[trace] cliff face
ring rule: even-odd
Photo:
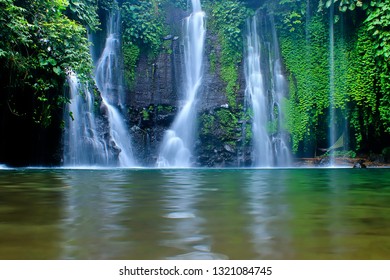
[[[155,164],[158,154],[158,150],[165,132],[172,123],[183,95],[182,91],[184,70],[183,60],[182,31],[181,27],[183,18],[188,15],[181,10],[169,10],[170,17],[166,22],[175,33],[169,34],[165,37],[164,47],[155,59],[150,59],[144,53],[137,62],[134,85],[128,92],[130,106],[129,111],[129,117],[132,129],[135,156],[141,165],[151,166]],[[244,140],[245,136],[241,116],[242,107],[233,108],[229,107],[225,91],[226,85],[221,78],[221,65],[211,61],[209,54],[214,52],[218,57],[220,48],[217,36],[207,30],[207,35],[204,59],[204,73],[202,87],[198,94],[199,98],[198,109],[198,138],[195,149],[193,161],[194,166],[236,166],[248,161],[249,155],[246,150]],[[236,104],[243,105],[245,88],[242,65],[238,68],[239,76],[239,87],[236,98]]]
[[[127,98],[127,122],[131,132],[134,155],[139,165],[146,166],[154,166],[158,155],[159,149],[164,133],[171,125],[178,111],[179,104],[183,97],[183,85],[184,67],[183,63],[182,26],[183,20],[189,13],[171,6],[166,9],[166,24],[170,33],[166,34],[160,51],[152,57],[141,51],[135,70],[134,81],[131,86],[126,86]],[[217,35],[208,30],[207,35],[204,56],[204,70],[202,87],[199,92],[197,140],[194,150],[193,166],[236,166],[248,161],[248,156],[245,138],[245,123],[242,119],[245,86],[242,65],[238,67],[239,78],[236,96],[236,104],[242,106],[234,108],[228,105],[228,99],[226,93],[226,84],[221,77],[222,66],[219,59],[221,48]],[[2,131],[13,132],[0,139],[2,149],[0,153],[0,162],[20,166],[31,165],[56,166],[61,165],[63,150],[63,144],[60,138],[64,132],[60,125],[64,113],[59,109],[50,128],[40,128],[30,120],[25,120],[14,116],[9,111],[4,110],[1,115],[0,127]],[[90,36],[95,47],[92,56],[96,62],[104,46],[105,25],[103,30]],[[107,127],[104,117],[104,112],[99,112],[99,117],[103,119],[100,126]],[[6,104],[6,100],[0,100],[2,104]],[[214,58],[210,57],[211,53],[215,54]],[[15,132],[14,127],[20,128]]]
[[[130,97],[130,103],[132,107],[139,108],[147,107],[152,104],[163,104],[175,106],[178,98],[178,92],[180,84],[181,73],[180,69],[181,65],[180,46],[180,42],[177,40],[170,40],[170,48],[171,54],[167,53],[166,50],[158,55],[158,57],[152,61],[144,54],[142,54],[137,64],[134,85],[129,93]]]

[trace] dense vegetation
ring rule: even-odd
[[[329,118],[330,101],[329,94],[333,92],[335,109],[337,113],[336,123],[344,127],[339,127],[339,137],[343,132],[348,133],[350,138],[349,149],[368,152],[372,151],[381,152],[377,148],[382,148],[388,140],[389,124],[388,114],[389,110],[389,74],[388,65],[389,51],[388,36],[389,24],[387,11],[389,4],[385,1],[370,1],[370,3],[359,1],[330,1],[318,1],[280,1],[279,11],[280,17],[284,19],[280,25],[281,46],[290,83],[290,95],[286,106],[288,125],[293,141],[293,150],[313,154],[317,145],[328,146],[326,140],[329,129],[327,126]],[[334,79],[330,76],[331,58],[334,62]],[[333,42],[331,42],[330,25],[334,28]],[[330,45],[334,43],[332,59]]]
[[[50,125],[53,112],[65,102],[67,102],[62,93],[63,86],[67,71],[77,72],[80,76],[89,77],[92,67],[89,51],[89,44],[87,38],[87,28],[93,31],[97,29],[99,25],[97,1],[89,0],[71,1],[65,0],[47,1],[21,0],[17,1],[7,0],[0,0],[0,64],[2,74],[0,80],[2,89],[1,108],[21,117],[31,119],[36,123],[46,126]]]
[[[274,15],[286,74],[290,87],[284,106],[287,129],[291,136],[291,147],[297,155],[315,155],[318,147],[327,147],[328,143],[330,101],[329,94],[333,92],[339,136],[345,132],[350,140],[347,149],[357,152],[379,152],[388,145],[390,132],[390,2],[383,0],[364,1],[360,0],[203,0],[202,5],[207,14],[209,71],[220,77],[224,85],[224,91],[229,107],[200,117],[201,125],[199,131],[208,134],[219,125],[226,143],[234,146],[239,133],[240,121],[248,117],[243,114],[243,100],[237,96],[244,91],[242,80],[243,40],[246,19],[258,9]],[[126,84],[131,89],[141,55],[146,55],[151,64],[162,53],[171,51],[165,37],[170,34],[177,34],[180,27],[167,24],[171,10],[178,9],[185,13],[188,8],[186,0],[120,0],[54,0],[0,0],[0,84],[1,88],[0,103],[1,116],[6,123],[10,119],[22,119],[30,126],[42,127],[61,126],[61,121],[53,123],[53,119],[62,117],[62,107],[69,101],[64,93],[64,85],[68,71],[74,71],[85,81],[91,78],[92,64],[87,33],[98,31],[111,9],[120,9],[122,17],[122,46]],[[334,27],[333,54],[331,58],[330,25]],[[334,77],[330,71],[330,66],[334,62]],[[3,128],[11,129],[12,124],[3,124]]]
[[[68,102],[63,90],[67,72],[72,71],[79,73],[80,77],[89,78],[92,68],[87,37],[87,29],[93,31],[97,29],[99,25],[97,1],[89,0],[70,1],[66,0],[0,0],[0,112],[2,135],[0,156],[0,160],[11,161],[19,164],[38,157],[46,157],[45,163],[52,161],[54,148],[49,148],[59,145],[52,142],[58,142],[60,132],[56,128],[60,126],[62,117],[60,110],[64,103]],[[108,0],[102,7],[108,8]],[[38,149],[38,145],[42,145],[43,151]],[[51,155],[44,156],[45,152]]]

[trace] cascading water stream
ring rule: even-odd
[[[250,102],[253,114],[252,122],[253,144],[253,161],[255,166],[270,166],[272,163],[272,154],[271,141],[266,129],[267,121],[268,123],[267,110],[267,98],[261,69],[260,44],[259,40],[260,40],[257,29],[257,18],[255,15],[247,24],[248,31],[247,40],[247,50],[245,76],[247,85],[246,90],[246,95]]]
[[[194,145],[196,118],[196,110],[197,96],[201,86],[203,70],[203,56],[205,36],[205,14],[201,8],[200,0],[192,0],[192,12],[190,16],[185,19],[184,26],[184,53],[185,73],[184,86],[185,98],[183,107],[181,108],[170,129],[165,133],[157,162],[157,166],[162,167],[191,167],[191,162],[192,150]]]
[[[287,143],[287,132],[283,128],[284,117],[281,104],[288,91],[288,84],[286,79],[282,70],[282,62],[280,54],[280,49],[273,17],[271,17],[272,41],[273,48],[269,50],[271,51],[269,66],[271,66],[270,70],[273,74],[271,81],[272,91],[271,89],[272,103],[271,120],[275,125],[276,130],[272,134],[273,151],[274,155],[274,166],[290,166],[292,162],[290,149]]]
[[[71,114],[73,120],[70,120],[69,116],[65,116],[67,124],[67,130],[64,137],[64,166],[112,166],[129,167],[134,166],[130,134],[129,134],[123,117],[119,109],[125,104],[121,71],[120,42],[120,16],[118,11],[113,11],[109,17],[107,28],[107,34],[104,48],[99,58],[95,63],[95,83],[101,94],[101,101],[100,110],[103,117],[96,114],[97,109],[94,105],[94,96],[91,90],[84,86],[80,87],[76,74],[72,73],[68,74],[68,82],[70,89],[70,103],[67,109],[67,114]],[[91,53],[97,50],[91,49]]]
[[[275,29],[272,19],[271,22],[266,21],[260,26],[257,13],[252,19],[248,20],[247,25],[246,55],[245,66],[246,90],[246,100],[252,111],[252,141],[253,149],[252,153],[253,165],[257,167],[289,166],[291,162],[291,158],[286,139],[286,134],[282,128],[283,115],[281,108],[281,101],[287,90],[287,83],[282,71],[282,66],[279,51],[279,47]]]
[[[64,136],[64,166],[84,166],[99,165],[107,159],[107,151],[104,141],[100,137],[96,126],[96,122],[94,112],[94,97],[90,90],[85,86],[81,85],[75,73],[69,72],[67,80],[69,87],[70,103],[67,109],[67,114],[65,117],[67,129]]]
[[[95,67],[95,81],[98,88],[101,93],[102,102],[108,122],[110,138],[109,143],[114,150],[119,153],[118,157],[119,161],[119,166],[124,167],[130,167],[134,165],[134,161],[131,144],[131,138],[124,121],[124,118],[117,107],[122,107],[124,102],[124,95],[122,77],[120,74],[122,69],[120,61],[120,16],[118,11],[110,13],[106,42],[102,53]]]

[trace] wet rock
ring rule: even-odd
[[[354,164],[353,167],[354,168],[367,168],[365,164],[363,163],[366,161],[362,160],[360,160]]]
[[[231,153],[235,153],[235,151],[233,147],[227,144],[225,144],[224,147],[225,150]]]
[[[162,39],[165,40],[171,40],[175,37],[171,34],[170,34],[166,36]]]
[[[107,106],[103,103],[101,103],[100,106],[100,111],[101,115],[105,118],[108,118],[108,110]]]
[[[324,157],[320,159],[317,163],[317,165],[321,167],[325,166],[329,166],[330,164],[330,158],[328,157]]]
[[[375,154],[373,153],[369,155],[368,160],[368,161],[378,165],[379,163],[379,165],[384,163],[385,162],[385,158],[384,158],[383,154]]]
[[[383,160],[385,163],[389,163],[390,161],[390,147],[387,147],[383,149],[382,152]]]

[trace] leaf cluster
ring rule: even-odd
[[[389,67],[390,19],[389,15],[390,3],[386,1],[362,1],[358,0],[348,1],[338,0],[318,1],[318,12],[313,15],[306,15],[303,8],[298,6],[298,1],[282,0],[277,11],[278,21],[284,23],[278,26],[281,31],[281,44],[284,61],[289,74],[290,90],[290,95],[286,103],[286,111],[287,125],[293,140],[293,148],[296,152],[304,143],[317,142],[326,137],[329,108],[330,104],[329,97],[330,91],[334,91],[335,108],[342,111],[349,124],[353,143],[356,149],[362,148],[375,138],[380,137],[384,131],[390,132],[390,82]],[[347,29],[348,33],[341,32],[343,22],[329,22],[329,15],[325,9],[337,8],[340,12],[339,17],[353,19],[354,25]],[[334,38],[334,75],[333,88],[330,88],[330,57],[329,24],[334,24],[335,33]],[[291,22],[285,19],[300,18],[301,24],[297,21],[293,30]],[[360,10],[358,16],[354,12],[358,7]],[[316,1],[303,1],[314,5]],[[351,11],[342,15],[345,11]]]
[[[307,138],[311,139],[316,137],[316,133],[321,117],[329,106],[329,62],[327,46],[328,42],[326,30],[326,26],[322,21],[321,17],[317,17],[312,19],[308,28],[309,37],[307,39],[302,25],[293,33],[288,29],[282,30],[280,39],[281,43],[281,49],[285,64],[289,72],[290,95],[286,103],[286,111],[287,129],[291,133],[294,152],[297,152],[300,143]]]
[[[145,53],[153,57],[157,55],[162,46],[163,40],[162,41],[165,27],[163,21],[164,16],[161,9],[162,3],[161,1],[153,0],[141,1],[129,0],[125,0],[121,6],[122,26],[122,50],[124,57],[125,77],[126,83],[130,86],[134,83],[135,75],[136,65],[142,52]]]
[[[163,32],[164,29],[160,9],[159,3],[154,0],[141,1],[129,0],[125,0],[122,5],[121,10],[122,17],[123,37],[124,44],[133,44],[138,46],[145,51],[157,52],[162,44]]]
[[[69,18],[74,19],[86,26],[92,31],[96,31],[99,27],[100,23],[98,15],[98,0],[69,0],[68,12]]]
[[[323,1],[325,0],[320,0],[318,6],[318,10],[322,12],[323,8],[329,8],[333,5],[338,5],[338,7],[339,11],[344,12],[348,11],[346,10],[351,10],[351,11],[355,10],[356,7],[366,7],[367,5],[367,3],[363,3],[363,0],[329,0]]]
[[[89,45],[86,35],[86,29],[81,23],[85,21],[77,16],[73,19],[68,17],[70,2],[66,0],[56,0],[52,1],[46,0],[39,1],[33,0],[29,1],[25,0],[16,1],[6,0],[0,0],[0,61],[1,71],[6,74],[1,77],[1,84],[6,90],[8,103],[13,105],[8,107],[12,113],[32,118],[35,122],[47,126],[51,123],[52,112],[60,107],[64,99],[59,97],[62,93],[62,86],[68,71],[74,71],[79,72],[81,76],[87,77],[91,71],[92,67],[89,51]],[[29,108],[24,104],[30,104]]]
[[[246,20],[250,14],[250,10],[245,7],[241,1],[237,0],[228,0],[223,2],[215,1],[206,1],[205,6],[208,16],[209,30],[218,36],[218,43],[220,47],[220,51],[216,52],[212,52],[212,67],[215,68],[217,63],[221,66],[220,73],[222,79],[226,84],[225,90],[229,105],[234,108],[236,105],[236,94],[239,88],[238,81],[238,64],[242,61],[243,45],[243,33],[242,35]]]

